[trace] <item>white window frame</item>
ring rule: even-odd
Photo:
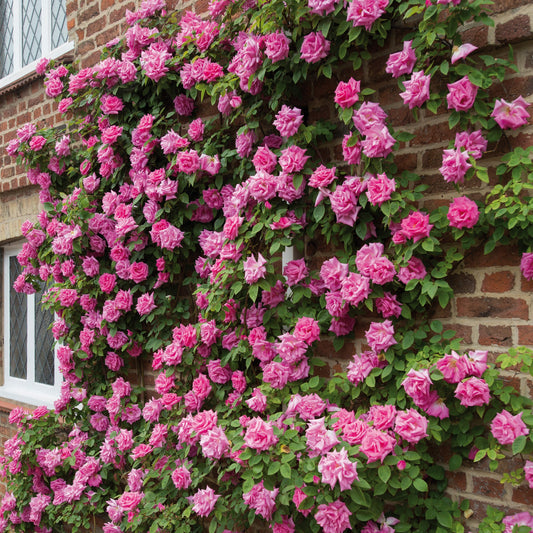
[[[25,66],[22,65],[22,0],[13,0],[13,10],[14,60],[13,72],[0,79],[0,90],[34,72],[39,59],[45,57],[49,59],[56,59],[66,54],[74,49],[74,43],[69,41],[52,50],[51,45],[52,38],[51,31],[51,12],[52,0],[41,0],[41,53],[40,58]]]
[[[35,382],[35,314],[29,311],[35,310],[35,294],[27,295],[27,375],[26,380],[10,376],[10,275],[9,269],[10,257],[17,256],[21,249],[21,243],[3,248],[3,332],[4,336],[3,357],[4,384],[0,389],[0,397],[33,405],[45,405],[50,408],[54,408],[54,401],[59,398],[61,389],[62,376],[59,370],[59,364],[57,356],[57,344],[54,345],[54,386]]]

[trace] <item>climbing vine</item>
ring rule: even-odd
[[[467,22],[491,24],[484,2],[277,0],[212,0],[206,18],[189,11],[167,13],[163,0],[147,0],[136,13],[126,12],[127,33],[106,45],[100,63],[81,70],[42,59],[37,68],[67,125],[61,130],[25,125],[7,149],[25,167],[45,206],[36,223],[25,222],[22,231],[27,240],[18,258],[24,269],[14,288],[28,294],[45,285],[45,305],[57,315],[52,327],[64,382],[54,409],[14,410],[10,419],[19,429],[6,444],[2,467],[9,488],[0,506],[0,529],[20,531],[82,531],[99,522],[105,532],[242,532],[269,527],[272,531],[463,532],[462,513],[469,505],[446,498],[446,470],[488,457],[493,470],[504,455],[533,451],[531,402],[504,383],[484,350],[463,351],[457,335],[431,316],[436,307],[445,307],[453,296],[447,277],[470,249],[481,246],[490,254],[498,243],[516,242],[522,252],[522,273],[533,279],[531,186],[533,171],[529,149],[506,150],[509,132],[528,123],[528,103],[521,97],[510,102],[490,95],[514,64],[461,41],[461,27]],[[413,119],[447,113],[451,137],[438,173],[456,188],[448,205],[425,211],[423,202],[428,186],[422,176],[398,166],[397,151],[417,138],[401,123],[395,123],[364,73],[376,50],[387,51],[385,73],[398,81],[396,93]],[[495,532],[533,524],[529,512],[505,518],[491,509],[483,526]],[[531,369],[531,354],[517,349],[500,362]],[[533,484],[532,462],[527,460],[508,482]],[[489,182],[488,146],[505,152],[496,166],[497,183]],[[350,348],[350,361],[344,371],[332,374],[329,363]],[[479,179],[483,193],[469,199],[461,187]],[[451,451],[450,465],[442,464],[443,449]]]

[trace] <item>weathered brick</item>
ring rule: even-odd
[[[468,317],[483,317],[506,318],[518,318],[526,320],[529,318],[529,311],[527,303],[523,299],[506,297],[501,298],[485,297],[461,297],[457,299],[457,311],[459,316]]]
[[[512,331],[510,326],[491,326],[479,325],[479,344],[483,346],[491,346],[495,345],[500,346],[510,346],[512,343]]]
[[[448,277],[448,281],[455,294],[465,294],[474,293],[476,289],[475,277],[471,274],[464,272],[453,274]]]
[[[511,20],[507,22],[496,25],[496,31],[495,35],[498,42],[505,44],[519,41],[530,37],[531,33],[530,16],[523,14],[515,17]]]
[[[482,285],[482,292],[489,292],[502,293],[510,290],[514,287],[515,281],[514,274],[509,271],[507,271],[485,274]]]

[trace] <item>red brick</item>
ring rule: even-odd
[[[461,491],[466,491],[466,476],[464,472],[447,472],[446,475],[447,476],[450,488]]]
[[[481,48],[487,45],[488,41],[488,27],[483,25],[470,28],[462,32],[462,37],[463,43],[468,43],[472,44]]]
[[[499,24],[496,27],[496,40],[503,44],[515,42],[529,38],[531,35],[530,19],[528,15],[523,14],[517,16],[511,20],[505,23]]]
[[[483,248],[474,249],[466,256],[464,261],[465,267],[483,268],[497,266],[515,266],[519,265],[521,256],[516,247],[512,246],[500,246],[495,248],[490,254],[486,255],[483,252]]]
[[[455,294],[465,294],[474,293],[476,289],[476,284],[474,276],[471,274],[462,272],[462,273],[453,274],[448,277],[448,281]]]
[[[463,343],[468,344],[472,344],[472,327],[460,324],[455,324],[451,323],[449,324],[445,324],[445,329],[454,330],[456,333],[455,338],[463,339]]]
[[[533,346],[533,326],[518,326],[518,345],[526,345]]]
[[[518,503],[527,505],[531,508],[533,508],[533,492],[530,488],[525,486],[521,486],[513,489],[512,501]]]
[[[502,326],[491,326],[479,325],[479,344],[483,346],[490,346],[494,345],[501,346],[512,346],[512,332],[510,327]]]
[[[505,485],[498,480],[486,477],[473,477],[474,487],[474,493],[481,496],[487,496],[490,498],[496,498],[500,499],[504,497],[505,491]]]
[[[515,281],[513,273],[509,271],[502,271],[485,275],[482,285],[482,292],[491,292],[502,293],[510,290],[514,287]]]
[[[529,311],[527,303],[523,299],[513,298],[473,297],[461,297],[457,299],[457,310],[458,316],[467,317],[483,317],[506,318],[518,318],[526,320],[529,318]]]

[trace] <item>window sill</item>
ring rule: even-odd
[[[33,406],[35,407],[43,405],[50,409],[54,409],[54,402],[59,396],[59,394],[49,394],[32,392],[31,395],[27,394],[21,393],[21,386],[16,389],[5,385],[0,388],[0,405],[8,402],[2,402],[3,399],[25,404],[28,406]],[[28,384],[28,388],[32,387]]]
[[[0,80],[0,96],[17,89],[26,84],[40,77],[40,75],[35,72],[37,61],[35,61],[21,69],[8,75]],[[68,63],[72,62],[73,58],[74,43],[70,42],[67,42],[48,54],[48,59],[60,60],[63,62]]]

